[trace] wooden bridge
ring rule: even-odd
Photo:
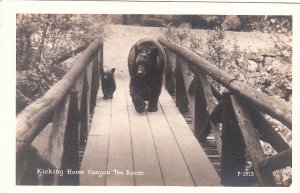
[[[41,98],[27,107],[17,118],[16,183],[21,184],[86,185],[121,185],[132,186],[139,185],[146,186],[150,185],[161,186],[218,186],[222,185],[237,186],[253,185],[270,186],[275,186],[272,171],[291,165],[292,149],[265,119],[260,112],[269,114],[291,129],[292,125],[290,105],[278,99],[259,92],[229,75],[190,51],[163,38],[157,40],[165,47],[168,59],[164,78],[165,86],[159,99],[159,112],[147,112],[140,114],[135,112],[129,93],[129,79],[125,76],[116,76],[117,89],[112,100],[104,100],[99,89],[100,79],[100,71],[106,56],[106,47],[96,39],[81,55],[76,65]],[[221,159],[221,174],[220,177],[203,150],[199,142],[205,142],[209,134],[215,137],[216,148]],[[260,144],[259,140],[267,141],[279,154],[266,157]],[[208,81],[207,76],[211,77],[229,90],[221,93]],[[189,111],[192,116],[192,130],[187,124],[180,112]],[[193,80],[186,76],[186,69],[191,69],[194,75]],[[246,168],[246,160],[251,160],[252,166],[248,171]],[[176,104],[174,101],[169,93],[176,93]],[[82,162],[80,158],[80,149],[83,153]],[[109,67],[111,61],[103,65]]]
[[[99,175],[80,175],[80,184],[85,185],[179,185],[195,186],[193,185],[220,185],[219,178],[212,165],[193,134],[178,110],[170,95],[163,89],[159,102],[160,106],[158,112],[140,114],[136,113],[129,94],[129,81],[117,79],[117,88],[113,100],[103,100],[102,95],[98,96],[97,104],[95,110],[81,169],[87,171],[91,169],[98,171],[108,171],[111,173],[100,178]]]

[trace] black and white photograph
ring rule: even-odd
[[[157,2],[151,7],[149,2],[138,2],[134,10],[130,1],[124,3],[124,8],[117,11],[105,10],[106,3],[90,2],[91,12],[79,5],[84,11],[60,11],[63,9],[46,9],[41,1],[42,11],[17,8],[11,13],[15,18],[4,22],[16,27],[9,30],[13,35],[14,58],[10,60],[15,74],[11,75],[14,80],[11,100],[14,108],[7,106],[13,114],[10,143],[12,172],[9,182],[16,190],[49,186],[78,188],[125,187],[161,188],[166,187],[191,188],[198,192],[204,187],[220,191],[227,188],[284,187],[281,191],[295,192],[295,171],[292,167],[296,154],[292,152],[292,133],[295,99],[295,72],[295,38],[299,20],[295,14],[299,9],[299,4],[290,12],[280,10],[279,5],[286,11],[294,4],[271,4],[276,11],[236,11],[237,3],[224,3],[218,7],[233,7],[233,11],[203,11],[201,2],[182,3],[187,7],[199,6],[200,11],[156,11],[157,8],[170,7],[178,2]],[[5,51],[4,29],[1,34],[1,46]],[[259,8],[267,8],[269,4],[254,4]],[[124,2],[109,2],[113,6]],[[245,4],[241,4],[241,10],[245,10]],[[102,5],[98,12],[95,7]],[[248,9],[253,9],[251,2]],[[142,12],[147,9],[149,3],[149,11]]]

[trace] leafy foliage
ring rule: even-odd
[[[292,30],[292,17],[288,16],[240,16],[241,21],[243,25],[242,28],[243,31],[260,31],[266,33],[276,32],[277,33],[286,33],[291,34]]]
[[[30,100],[33,101],[38,98],[63,76],[68,68],[69,67],[56,61],[62,61],[82,50],[95,38],[104,38],[105,36],[104,26],[111,21],[109,15],[84,15],[62,14],[17,14],[16,27],[16,53],[17,85],[16,87],[20,95],[17,98],[17,113],[27,105]],[[29,100],[22,100],[26,98]]]

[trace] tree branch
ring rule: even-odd
[[[21,96],[24,100],[25,101],[28,103],[31,103],[32,101],[32,99],[30,99],[23,94],[22,92],[17,89],[16,90],[20,97]]]
[[[52,62],[51,66],[59,64],[68,59],[72,57],[82,51],[86,49],[87,45],[82,45],[84,46],[81,46],[70,52],[61,56],[61,57],[57,59]]]

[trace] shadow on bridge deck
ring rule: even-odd
[[[159,108],[158,112],[150,113],[148,112],[140,114],[136,113],[129,94],[129,80],[125,79],[116,79],[117,89],[112,100],[104,100],[101,90],[99,90],[91,127],[81,167],[81,171],[85,171],[85,173],[80,175],[80,185],[124,185],[128,186],[151,185],[161,186],[165,185],[170,186],[216,186],[220,185],[220,180],[218,175],[209,160],[180,113],[168,92],[163,88],[162,93],[159,99]]]

